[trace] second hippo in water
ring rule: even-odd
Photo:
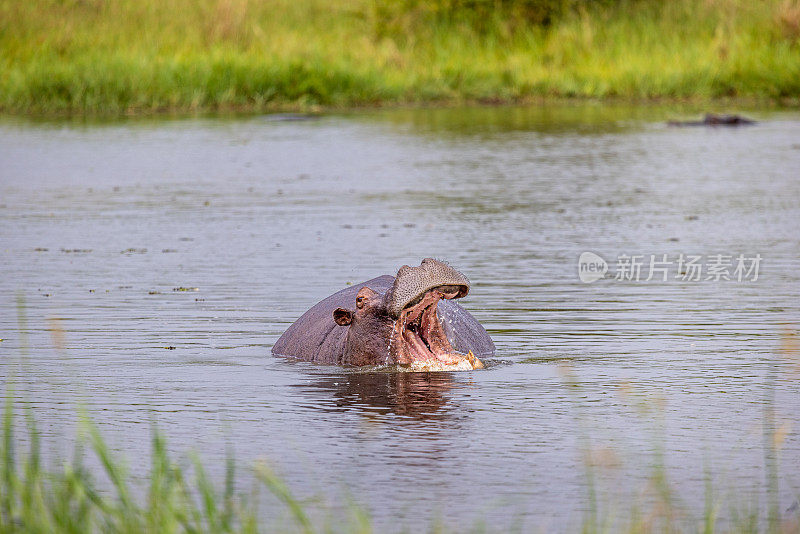
[[[681,127],[686,126],[733,126],[750,125],[755,124],[755,121],[738,115],[720,115],[708,113],[702,120],[696,121],[668,121],[668,126],[677,126]]]
[[[401,266],[396,276],[385,275],[347,288],[325,299],[310,309],[286,330],[272,348],[273,354],[292,357],[317,363],[362,366],[393,365],[405,370],[420,371],[468,370],[482,368],[483,364],[479,358],[493,354],[495,347],[489,335],[476,319],[452,300],[463,297],[469,292],[470,284],[464,275],[441,261],[427,258],[417,267]]]

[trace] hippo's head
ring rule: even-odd
[[[463,274],[446,264],[428,257],[417,267],[402,266],[398,271],[393,284],[383,295],[364,286],[357,292],[353,309],[337,308],[333,313],[334,321],[339,325],[348,329],[344,344],[345,360],[355,365],[368,365],[376,360],[376,355],[386,355],[383,359],[387,364],[395,364],[415,370],[457,370],[482,368],[483,364],[471,352],[465,355],[455,351],[446,335],[437,312],[437,304],[442,299],[456,299],[467,295],[471,284]]]

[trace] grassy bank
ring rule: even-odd
[[[800,0],[674,0],[623,0],[567,10],[548,25],[520,23],[515,14],[490,17],[479,27],[462,17],[435,15],[414,2],[398,8],[377,0],[334,1],[316,0],[171,0],[0,0],[0,109],[7,113],[89,113],[112,114],[172,111],[300,109],[412,103],[507,102],[545,98],[712,99],[726,97],[795,102],[800,95]]]

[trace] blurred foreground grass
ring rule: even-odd
[[[386,0],[0,0],[0,110],[9,113],[64,114],[129,114],[174,111],[309,109],[410,103],[515,102],[552,98],[691,99],[739,98],[796,103],[800,95],[800,0],[611,0],[575,3],[548,22],[526,20],[518,11],[487,8],[504,2],[442,0],[393,2]]]
[[[4,403],[0,452],[0,532],[43,533],[236,532],[328,532],[369,533],[375,531],[367,510],[354,501],[349,501],[343,518],[333,516],[316,502],[297,499],[286,484],[266,463],[258,462],[246,471],[255,484],[249,493],[236,490],[237,463],[229,456],[222,483],[213,481],[202,461],[194,455],[179,462],[169,456],[164,438],[157,429],[153,429],[150,470],[144,480],[133,480],[121,459],[115,458],[95,425],[84,415],[73,459],[60,462],[60,467],[47,468],[41,454],[41,445],[33,412],[8,394]],[[596,472],[605,461],[606,451],[592,448],[588,440],[584,445],[588,507],[580,526],[583,533],[614,532],[646,533],[657,532],[754,532],[789,533],[800,532],[800,510],[785,516],[772,506],[777,500],[777,486],[771,491],[766,516],[757,504],[725,503],[712,490],[708,475],[703,517],[691,517],[668,481],[660,451],[643,502],[627,503],[630,509],[620,508],[621,503],[613,503],[617,513],[601,508],[595,481]],[[481,522],[472,526],[432,523],[429,532],[442,533],[454,527],[459,532],[495,532]],[[262,509],[265,489],[270,498],[283,504],[283,513],[266,517]],[[18,450],[21,442],[15,433],[24,428],[28,451]],[[767,485],[777,484],[777,466],[773,477],[768,475]],[[87,447],[93,457],[90,462],[95,468],[87,467]],[[777,447],[769,445],[768,459],[774,456]],[[22,412],[26,423],[18,424]]]
[[[240,469],[229,454],[222,481],[213,481],[205,465],[195,454],[178,461],[170,457],[163,434],[153,427],[150,470],[143,478],[133,479],[120,459],[116,459],[93,422],[83,412],[72,459],[42,460],[42,446],[32,405],[14,395],[11,376],[2,411],[0,450],[0,532],[38,533],[137,532],[344,532],[373,533],[369,512],[353,499],[348,500],[343,518],[332,515],[315,500],[299,500],[284,481],[261,460],[246,469],[247,476],[255,481],[249,494],[237,490],[236,474]],[[605,464],[613,467],[620,461],[614,451],[592,444],[592,426],[581,409],[581,385],[568,365],[562,366],[564,385],[572,392],[585,473],[586,507],[579,529],[586,534],[605,532],[649,533],[654,532],[745,532],[800,533],[800,511],[796,504],[784,513],[779,508],[779,451],[788,428],[776,422],[774,390],[778,373],[787,372],[795,376],[800,370],[800,350],[795,331],[786,331],[779,357],[770,367],[764,401],[764,431],[765,481],[755,481],[749,504],[721,499],[711,484],[711,473],[705,473],[705,500],[701,516],[693,515],[667,477],[664,443],[661,399],[643,398],[626,385],[620,393],[634,401],[642,417],[653,423],[655,449],[653,468],[640,502],[619,503],[602,494],[596,481]],[[428,531],[440,533],[454,527],[459,531],[486,532],[494,530],[481,523],[469,526],[433,523]],[[266,517],[262,508],[264,492],[283,505],[283,513]],[[751,500],[765,487],[766,507]],[[87,448],[93,457],[87,468]],[[24,325],[24,316],[21,312],[19,324]]]
[[[151,441],[150,468],[144,479],[133,479],[122,459],[115,457],[96,425],[82,409],[72,459],[52,458],[43,460],[41,438],[32,404],[25,393],[15,393],[16,376],[4,376],[6,389],[0,416],[0,533],[79,533],[92,532],[127,533],[216,532],[325,532],[370,533],[375,531],[368,510],[352,498],[346,500],[345,518],[332,515],[315,500],[300,500],[266,462],[258,461],[245,470],[255,483],[249,493],[239,491],[236,475],[240,469],[229,451],[222,481],[215,481],[201,459],[194,453],[180,461],[170,457],[164,435],[153,425]],[[722,502],[711,486],[711,473],[705,473],[705,500],[702,516],[696,517],[681,502],[675,487],[669,482],[664,451],[663,399],[643,397],[628,383],[621,384],[620,394],[634,403],[641,416],[653,424],[654,464],[641,502],[608,502],[608,496],[599,494],[598,475],[606,464],[613,465],[619,462],[615,451],[592,444],[593,425],[584,412],[582,386],[569,363],[561,366],[563,385],[571,394],[585,476],[586,505],[580,525],[583,534],[606,532],[648,533],[655,532],[739,532],[800,533],[800,500],[784,513],[779,506],[779,452],[788,431],[787,420],[780,424],[776,417],[775,390],[779,374],[800,375],[800,343],[795,329],[785,328],[779,352],[769,365],[765,387],[762,420],[766,508],[754,503]],[[18,368],[23,377],[29,370],[26,309],[23,296],[17,295],[17,309],[20,338],[20,358]],[[428,532],[441,533],[453,528],[458,532],[494,532],[486,523],[450,525],[433,522]],[[283,506],[284,516],[264,517],[263,490]],[[56,320],[48,326],[56,352],[63,351],[64,332]],[[762,483],[754,480],[753,495],[758,495]],[[87,467],[87,448],[93,457]]]

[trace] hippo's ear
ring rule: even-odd
[[[333,316],[335,323],[341,326],[346,326],[351,324],[353,315],[352,311],[342,308],[338,308],[333,312]]]

